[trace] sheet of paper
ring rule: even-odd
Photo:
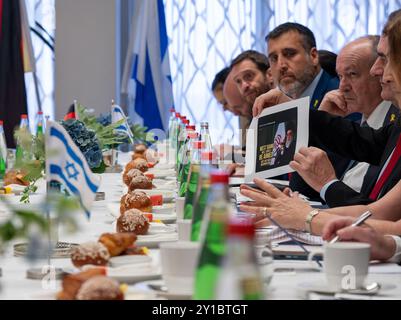
[[[268,178],[288,173],[294,171],[290,168],[289,163],[293,158],[294,154],[303,146],[308,146],[309,130],[309,97],[307,97],[265,109],[258,118],[254,118],[247,132],[246,164],[245,169],[245,182],[251,182],[255,177],[262,178]]]

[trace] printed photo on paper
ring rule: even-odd
[[[303,98],[287,103],[265,109],[260,116],[253,120],[248,131],[246,156],[245,181],[250,182],[254,177],[269,178],[288,173],[293,171],[288,165],[293,159],[296,152],[303,146],[308,146],[309,122],[309,98]]]

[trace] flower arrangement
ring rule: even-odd
[[[69,134],[72,139],[76,144],[79,148],[87,160],[88,164],[91,169],[96,171],[102,164],[102,152],[100,144],[95,131],[88,129],[82,121],[73,119],[70,119],[66,121],[61,121],[61,123],[66,130]]]
[[[128,124],[133,134],[134,142],[136,144],[151,144],[155,142],[155,141],[154,137],[152,133],[147,132],[148,128],[144,126],[142,126],[138,124],[133,124],[129,118],[128,119]],[[111,123],[111,115],[109,114],[100,114],[97,120],[98,123],[104,126],[109,126]],[[128,143],[128,138],[124,136],[124,143]]]

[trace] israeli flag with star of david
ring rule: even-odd
[[[90,218],[90,210],[100,183],[100,179],[93,174],[83,154],[73,141],[66,130],[58,123],[49,121],[46,133],[46,177],[47,181],[56,181],[64,185],[68,192],[78,197],[85,212]]]
[[[133,134],[128,123],[127,117],[126,116],[124,112],[120,106],[113,104],[112,103],[111,116],[112,123],[115,123],[121,120],[125,121],[118,127],[114,130],[117,132],[125,134],[129,139],[132,144],[134,142],[133,138]]]

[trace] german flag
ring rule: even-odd
[[[24,77],[23,46],[20,9],[20,2],[15,0],[0,0],[0,120],[4,120],[5,133],[8,147],[15,147],[13,135],[14,128],[19,124],[21,114],[27,114],[27,102]]]

